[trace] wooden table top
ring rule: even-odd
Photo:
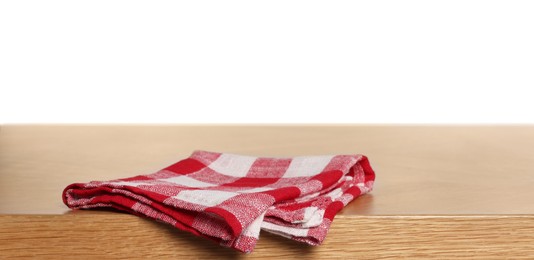
[[[534,255],[534,141],[534,126],[212,126],[122,126],[14,125],[0,126],[0,246],[0,257],[17,257],[62,259],[77,256],[89,258],[221,259],[254,259],[293,258],[303,259],[348,258],[369,259],[388,258],[427,259],[431,258],[448,259],[532,259]],[[184,158],[196,149],[262,156],[284,156],[361,153],[368,156],[377,176],[374,190],[350,203],[335,219],[322,246],[313,247],[263,232],[253,254],[244,255],[166,225],[128,214],[98,210],[71,211],[62,203],[61,192],[69,183],[113,179],[154,172]]]
[[[368,156],[377,176],[375,188],[372,192],[357,199],[342,211],[341,215],[490,215],[534,214],[534,126],[260,126],[181,125],[177,126],[71,125],[0,125],[0,214],[63,214],[70,211],[61,201],[61,190],[70,183],[112,179],[153,172],[187,156],[195,149],[263,156],[283,156],[362,153]]]

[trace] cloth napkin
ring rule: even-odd
[[[63,192],[63,201],[69,207],[75,209],[84,209],[110,207],[170,224],[178,228],[215,241],[220,244],[244,252],[251,252],[259,237],[260,229],[313,245],[321,245],[337,212],[355,198],[370,191],[374,183],[375,175],[366,157],[362,155],[310,156],[287,158],[267,158],[203,151],[194,151],[191,156],[152,174],[108,181],[94,181],[87,183],[75,183],[66,187]]]

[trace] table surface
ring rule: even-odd
[[[56,258],[70,258],[74,255],[94,258],[245,259],[297,258],[302,259],[348,258],[369,259],[387,258],[432,259],[532,259],[534,255],[534,159],[534,126],[251,126],[191,125],[187,126],[81,125],[0,125],[0,250],[0,257]],[[263,232],[253,254],[244,255],[166,225],[128,214],[99,210],[69,210],[61,201],[61,191],[70,183],[112,179],[154,172],[188,156],[194,150],[206,150],[262,156],[288,157],[297,155],[350,154],[359,153],[367,155],[377,175],[374,191],[355,199],[336,217],[322,246],[313,247]]]
[[[374,191],[351,202],[340,214],[373,216],[390,215],[508,215],[534,214],[534,126],[373,126],[351,125],[327,126],[314,125],[302,126],[283,126],[261,125],[249,126],[227,125],[5,125],[0,128],[0,214],[64,214],[70,211],[61,201],[61,191],[70,183],[112,179],[150,173],[158,170],[188,156],[194,150],[204,150],[252,155],[281,157],[298,155],[351,154],[359,153],[367,155],[377,175]]]

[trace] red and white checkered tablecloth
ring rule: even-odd
[[[362,155],[306,156],[287,158],[267,158],[202,151],[196,151],[188,158],[180,161],[155,173],[110,181],[97,181],[71,184],[63,191],[63,201],[69,207],[75,209],[85,209],[103,207],[111,207],[164,222],[197,235],[209,238],[223,245],[245,252],[251,252],[256,244],[261,229],[313,245],[321,244],[337,212],[355,198],[370,191],[373,186],[375,175],[366,157]]]

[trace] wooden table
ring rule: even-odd
[[[354,257],[359,260],[393,257],[424,258],[435,257],[444,258],[467,257],[484,259],[521,258],[534,258],[534,126],[218,126],[90,126],[0,125],[0,258],[11,256],[33,256],[58,258],[91,257],[166,257],[173,257],[292,258]],[[187,156],[196,149],[264,156],[282,156],[361,153],[368,156],[377,174],[375,190],[355,200],[337,216],[324,244],[318,247],[311,247],[263,232],[253,254],[244,255],[156,222],[126,214],[107,211],[71,211],[61,202],[61,190],[70,183],[112,179],[153,172]]]

